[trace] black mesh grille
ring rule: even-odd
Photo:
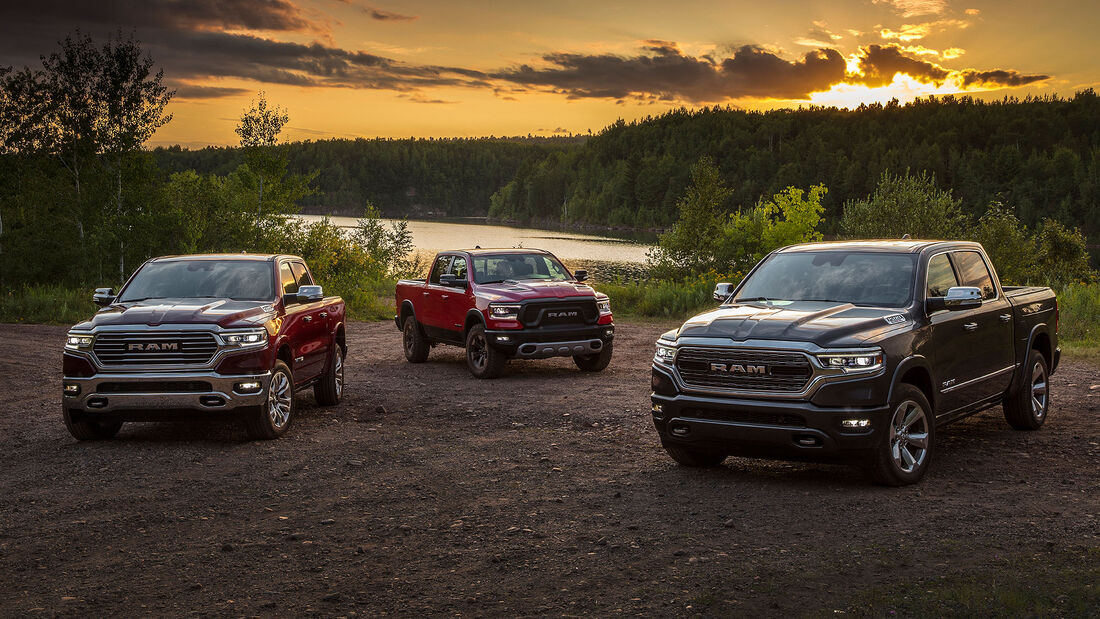
[[[586,324],[595,323],[598,318],[598,313],[595,300],[581,300],[552,301],[527,303],[523,307],[520,319],[527,327],[533,327],[553,325]]]
[[[217,350],[218,346],[213,334],[200,332],[171,332],[103,333],[97,335],[93,349],[96,356],[103,365],[198,365],[207,364]]]
[[[676,366],[684,383],[692,386],[782,392],[797,392],[803,389],[812,376],[812,368],[807,358],[800,353],[690,348],[683,348],[677,353]],[[727,369],[713,368],[713,364],[724,365]]]
[[[806,423],[804,418],[798,415],[779,413],[755,412],[735,410],[721,410],[689,408],[680,411],[679,417],[766,425],[773,425],[797,427],[805,427]]]
[[[201,381],[150,381],[146,382],[110,382],[100,383],[96,389],[96,393],[196,393],[209,392],[213,390],[210,383]]]

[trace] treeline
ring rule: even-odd
[[[727,212],[751,206],[762,196],[775,195],[788,186],[809,187],[823,183],[829,190],[823,201],[826,233],[835,233],[844,203],[871,195],[883,173],[928,172],[941,188],[950,188],[969,216],[979,217],[993,201],[1008,206],[1026,225],[1035,226],[1046,216],[1079,228],[1094,239],[1100,236],[1100,98],[1091,88],[1069,99],[1050,97],[984,102],[968,97],[926,98],[910,104],[865,105],[850,111],[828,108],[750,112],[716,107],[692,111],[682,109],[632,123],[616,122],[578,148],[554,153],[542,161],[525,163],[515,178],[493,196],[490,216],[515,221],[577,222],[663,229],[677,220],[677,202],[689,182],[691,165],[704,156],[714,161],[730,191],[722,206]]]
[[[312,186],[318,191],[301,199],[299,203],[306,212],[358,216],[364,203],[373,203],[385,216],[446,217],[487,215],[491,195],[517,175],[521,167],[576,148],[585,138],[581,136],[564,137],[529,137],[426,139],[335,139],[281,144],[275,147],[287,161],[290,173],[305,174],[318,170]],[[195,150],[174,147],[154,149],[153,154],[159,167],[170,172],[194,170],[200,173],[229,174],[245,160],[240,147],[211,147]]]

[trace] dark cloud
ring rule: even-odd
[[[884,86],[891,83],[896,73],[904,73],[922,82],[940,84],[950,75],[949,71],[933,63],[905,55],[899,47],[891,45],[869,45],[861,50],[859,66],[864,75],[859,81],[871,87]]]
[[[976,85],[989,86],[1017,87],[1048,79],[1049,75],[1024,75],[1014,70],[1001,70],[979,71],[969,69],[960,72],[962,86],[972,86]]]
[[[363,7],[363,10],[373,19],[381,21],[411,21],[417,19],[418,16],[412,15],[406,15],[375,8],[369,7]]]
[[[249,89],[240,88],[200,85],[185,83],[173,83],[176,92],[175,99],[203,99],[218,98],[230,96],[238,96],[253,92]]]

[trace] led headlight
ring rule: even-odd
[[[70,332],[67,336],[65,348],[74,350],[79,349],[85,349],[91,347],[94,339],[92,335]]]
[[[600,315],[606,315],[611,314],[611,308],[609,299],[604,299],[600,300],[597,300],[597,308]]]
[[[656,350],[654,358],[655,362],[667,365],[672,365],[675,356],[676,350],[674,347],[669,346],[658,343],[656,346]]]
[[[244,348],[259,347],[267,344],[267,331],[263,329],[253,331],[240,333],[232,333],[223,335],[225,342],[230,345],[235,345]]]
[[[489,308],[491,317],[500,320],[514,320],[518,319],[520,309],[520,305],[516,304],[491,304]]]
[[[883,364],[883,353],[879,351],[868,351],[870,352],[846,353],[830,353],[818,355],[820,362],[827,368],[841,369],[847,372],[861,372],[878,370]]]

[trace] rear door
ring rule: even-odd
[[[983,253],[973,250],[952,252],[952,258],[963,286],[979,287],[983,293],[983,305],[974,311],[965,327],[971,330],[973,347],[967,356],[974,367],[978,378],[971,393],[972,401],[977,401],[1000,394],[1007,390],[1015,364],[1014,341],[1014,326],[1012,320],[1012,307],[1000,290],[993,277],[993,271]]]

